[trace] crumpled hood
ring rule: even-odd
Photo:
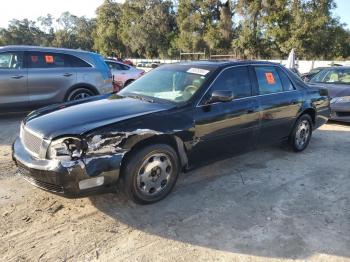
[[[329,96],[332,98],[337,97],[350,96],[350,83],[349,85],[343,84],[339,84],[315,83],[310,83],[309,86],[313,87],[326,88],[328,91]]]
[[[169,109],[175,106],[174,105],[163,103],[152,103],[132,98],[115,95],[110,95],[101,97],[95,97],[87,100],[71,102],[63,104],[46,107],[30,113],[24,121],[24,124],[31,130],[41,135],[45,138],[50,139],[63,135],[78,135],[93,129],[127,119]]]

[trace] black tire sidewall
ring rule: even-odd
[[[311,117],[307,114],[303,114],[305,115],[300,116],[297,121],[295,125],[292,133],[290,137],[290,144],[292,148],[295,152],[300,152],[305,150],[308,146],[310,142],[312,135],[313,126]],[[303,146],[302,148],[299,148],[296,143],[296,135],[299,124],[306,119],[309,123],[310,127],[310,133],[308,138],[306,142]]]
[[[180,168],[179,161],[177,154],[173,148],[165,144],[157,144],[148,146],[136,152],[128,159],[123,172],[122,176],[123,184],[122,182],[123,190],[129,199],[139,204],[151,204],[159,201],[166,197],[172,190],[176,183],[179,173]],[[156,154],[160,153],[167,154],[173,166],[172,172],[168,186],[162,191],[158,194],[154,196],[147,196],[143,194],[138,190],[137,183],[137,179],[138,171],[141,166],[147,157],[152,154]]]

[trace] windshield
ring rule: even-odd
[[[193,66],[170,65],[168,66],[163,66],[157,69],[152,70],[136,81],[124,88],[119,94],[127,96],[132,94],[162,99],[173,102],[179,102],[177,103],[188,101],[201,87],[211,73],[210,69],[206,68]]]
[[[346,84],[350,84],[350,69],[326,69],[321,71],[312,78],[310,82],[313,83],[331,83]]]

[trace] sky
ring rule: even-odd
[[[0,27],[8,27],[8,22],[12,19],[22,19],[27,18],[35,21],[40,16],[45,16],[49,13],[57,19],[63,12],[68,11],[73,14],[78,16],[95,17],[95,10],[104,0],[1,0],[0,21]],[[336,10],[334,11],[335,15],[340,17],[340,21],[347,24],[347,28],[350,29],[350,0],[335,0],[338,6]],[[119,0],[117,1],[121,2],[124,0]]]

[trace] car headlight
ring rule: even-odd
[[[86,142],[76,137],[66,137],[64,138],[63,138],[52,141],[48,149],[47,156],[48,159],[63,160],[74,160],[78,159],[82,157],[86,150]]]
[[[338,97],[332,98],[330,102],[333,104],[336,103],[343,103],[350,102],[350,96],[345,96],[343,97]]]

